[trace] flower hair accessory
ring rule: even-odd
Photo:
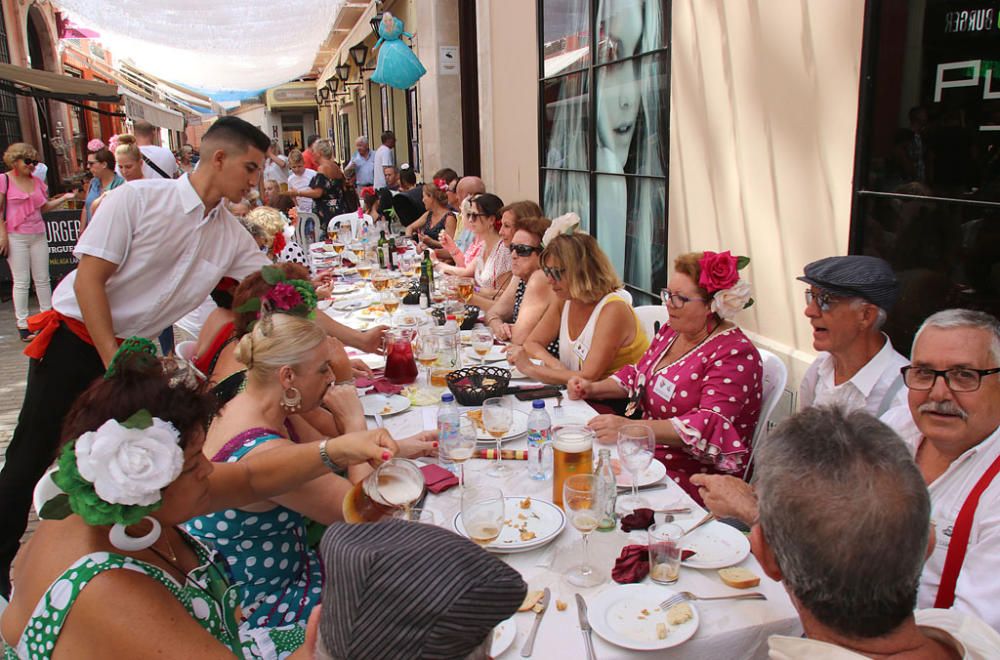
[[[711,295],[711,310],[721,318],[727,320],[732,318],[740,311],[754,304],[749,283],[740,277],[738,272],[750,264],[750,258],[743,256],[734,256],[728,251],[717,253],[706,250],[698,263],[700,271],[697,283]]]
[[[362,198],[367,197],[375,196],[376,194],[375,188],[371,186],[367,186],[361,190],[361,194]]]
[[[546,246],[556,237],[563,234],[571,234],[576,233],[580,224],[580,217],[575,213],[570,212],[554,219],[549,227],[544,233],[542,241],[542,247]]]
[[[99,139],[95,138],[90,140],[87,144],[87,148],[89,152],[94,153],[102,149],[106,146],[104,142]]]
[[[449,192],[450,188],[448,183],[445,179],[441,178],[434,178],[433,181],[434,186],[440,190],[445,192]]]
[[[287,279],[283,270],[275,266],[265,266],[261,271],[262,279],[272,287],[262,297],[249,299],[242,305],[234,310],[237,314],[256,312],[258,320],[266,313],[285,313],[311,319],[315,318],[315,312],[317,304],[317,297],[313,285],[307,281],[295,279]]]
[[[35,505],[42,519],[62,519],[75,512],[89,525],[133,525],[162,505],[161,490],[174,481],[181,472],[184,460],[183,451],[179,445],[180,434],[174,426],[142,409],[123,422],[108,420],[95,431],[85,433],[62,448],[55,467],[44,476],[35,489]]]

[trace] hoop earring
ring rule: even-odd
[[[282,395],[281,405],[287,412],[295,412],[301,407],[301,393],[294,387],[290,387],[285,389]]]
[[[127,552],[137,552],[151,547],[159,538],[161,534],[161,526],[158,520],[150,516],[146,516],[142,520],[149,520],[152,526],[151,531],[145,535],[140,537],[133,537],[129,535],[126,530],[126,526],[120,523],[114,524],[109,533],[109,541],[117,549]]]

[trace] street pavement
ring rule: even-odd
[[[23,398],[26,382],[28,359],[23,353],[25,344],[20,341],[17,331],[12,301],[0,302],[0,454],[5,454],[15,427]],[[32,509],[28,530],[23,540],[27,540],[37,524],[37,519]],[[32,313],[37,312],[37,305],[32,298]]]

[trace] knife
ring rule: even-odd
[[[667,484],[661,482],[659,483],[649,484],[637,487],[638,492],[639,491],[658,490],[667,488]],[[619,485],[617,488],[619,492],[630,491],[632,486],[625,486]]]
[[[536,605],[541,607],[536,613],[535,620],[525,643],[521,651],[521,657],[531,657],[536,635],[542,618],[547,609],[551,594],[550,589],[546,587],[541,598]]]
[[[593,645],[591,630],[587,613],[587,606],[583,597],[579,593],[575,593],[575,598],[577,603],[578,609],[579,624],[584,636],[588,660],[596,660],[596,656]]]

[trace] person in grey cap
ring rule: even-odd
[[[431,525],[389,519],[380,523],[360,524],[337,523],[328,527],[320,546],[326,575],[315,658],[325,660],[488,659],[495,625],[514,614],[526,595],[527,587],[519,573],[463,537]]]
[[[862,409],[877,416],[898,405],[906,405],[906,390],[903,386],[900,368],[908,364],[908,360],[894,349],[889,338],[881,329],[899,293],[899,285],[890,265],[880,258],[856,255],[825,258],[805,266],[804,275],[797,278],[810,286],[805,293],[806,306],[804,312],[813,328],[813,348],[820,353],[804,375],[799,391],[799,410],[814,405],[839,404],[851,410]]]

